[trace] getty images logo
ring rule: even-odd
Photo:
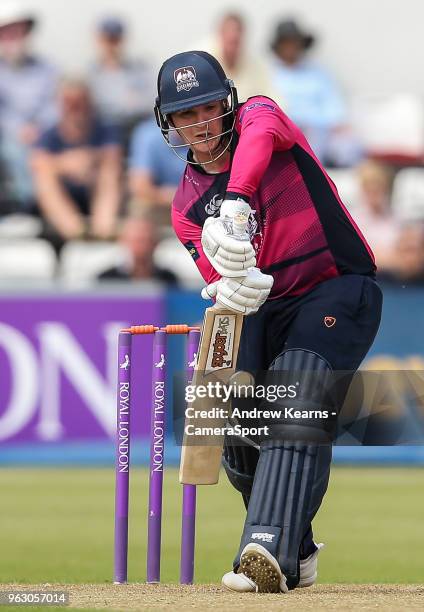
[[[274,534],[266,533],[261,533],[263,532],[259,533],[253,533],[251,537],[251,539],[255,540],[259,540],[263,542],[272,543],[272,542],[274,538]]]

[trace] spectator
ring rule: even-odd
[[[128,254],[128,261],[126,265],[112,268],[100,274],[99,280],[130,280],[134,281],[151,280],[157,280],[169,284],[176,284],[177,279],[173,272],[165,269],[158,268],[153,261],[153,251],[157,244],[157,236],[155,224],[147,215],[133,216],[126,218],[122,225],[119,237],[119,241]]]
[[[34,206],[33,187],[29,163],[30,146],[36,141],[40,132],[53,123],[56,118],[55,98],[57,81],[56,71],[43,60],[32,55],[29,49],[31,33],[36,23],[34,16],[21,10],[17,4],[2,0],[0,4],[0,104],[0,153],[2,169],[2,197],[12,202],[11,211],[31,212]]]
[[[408,286],[424,285],[424,226],[422,222],[413,224],[407,223],[400,228],[394,245],[393,256],[393,266],[389,269],[385,269],[379,272],[377,277],[379,281],[388,284]]]
[[[171,204],[185,167],[185,160],[187,153],[187,147],[180,148],[178,155],[183,159],[178,158],[166,144],[154,120],[139,125],[133,134],[130,146],[129,173],[129,189],[132,199],[131,207],[136,210],[149,210],[159,226],[170,225],[171,220],[170,215]]]
[[[37,196],[42,214],[63,240],[81,238],[87,235],[103,239],[113,237],[121,196],[121,149],[115,129],[107,126],[97,118],[93,110],[88,87],[82,80],[68,80],[63,82],[60,91],[60,118],[58,123],[42,135],[33,153],[33,165]]]
[[[355,219],[372,249],[374,253],[379,271],[390,270],[395,266],[395,246],[399,233],[399,225],[390,208],[391,184],[391,174],[387,167],[380,163],[369,160],[360,165],[357,169],[360,189],[358,207],[354,212]]]
[[[400,230],[395,247],[395,265],[391,280],[410,285],[424,285],[424,227],[422,223],[413,224],[409,224],[405,226]],[[382,277],[382,280],[390,280],[386,277]]]
[[[277,26],[271,45],[274,56],[272,64],[272,76],[274,85],[286,102],[287,114],[304,132],[316,154],[326,163],[336,165],[351,165],[357,162],[361,154],[360,148],[346,126],[346,111],[344,102],[338,87],[332,77],[320,66],[307,58],[307,53],[315,44],[315,37],[311,34],[303,31],[295,20],[284,20]]]
[[[272,85],[270,73],[266,65],[256,58],[252,58],[247,52],[245,43],[246,33],[246,25],[242,16],[237,13],[227,13],[220,18],[214,35],[207,40],[202,42],[198,46],[199,50],[203,50],[213,54],[221,64],[228,78],[232,79],[236,85],[240,101],[244,101],[251,96],[260,94],[269,96],[281,103],[281,98]]]
[[[131,61],[125,57],[126,26],[119,18],[113,17],[104,18],[98,25],[97,36],[98,59],[91,69],[88,77],[95,105],[102,119],[110,123],[114,123],[124,130],[125,136],[139,119],[151,115],[153,111],[155,94],[153,77],[146,65],[139,61]]]

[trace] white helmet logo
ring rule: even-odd
[[[177,92],[186,91],[190,91],[194,87],[199,87],[199,82],[198,82],[195,70],[193,66],[186,66],[176,69],[174,72],[174,79],[177,86]]]

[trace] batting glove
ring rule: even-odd
[[[248,221],[251,210],[249,204],[241,200],[224,200],[221,206],[220,218],[208,217],[203,227],[201,241],[204,253],[216,271],[223,277],[233,278],[246,276],[248,268],[256,266],[255,252],[251,243],[247,228]]]
[[[222,278],[215,282],[210,284],[203,289],[201,294],[203,299],[208,299],[215,298],[218,305],[224,306],[236,312],[248,315],[256,313],[266,300],[269,294],[273,284],[273,277],[262,273],[258,268],[250,268],[247,272],[246,276],[242,278]]]

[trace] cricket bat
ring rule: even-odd
[[[206,309],[204,319],[196,364],[192,381],[192,385],[207,385],[208,381],[219,382],[225,385],[235,370],[244,315],[216,305]],[[184,434],[180,466],[179,479],[181,483],[197,485],[202,484],[214,484],[218,483],[223,445],[223,437],[214,437],[212,445],[210,436],[202,436],[196,435],[194,441],[188,441],[188,436]],[[195,410],[206,410],[218,407],[216,397],[206,397],[201,399],[197,398],[188,406]],[[202,426],[218,427],[224,428],[227,418],[216,418],[210,419],[201,418],[197,423]],[[186,419],[186,423],[196,426],[196,419]]]

